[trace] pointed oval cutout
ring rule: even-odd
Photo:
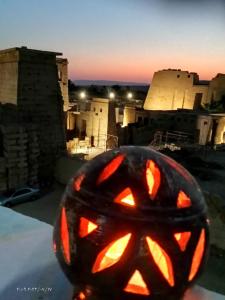
[[[181,251],[185,251],[188,243],[191,236],[191,232],[182,232],[180,233],[175,233],[174,236],[181,250]]]
[[[133,195],[130,188],[128,188],[124,189],[115,199],[114,202],[117,203],[122,204],[120,205],[131,206],[135,206],[135,203]]]
[[[126,248],[131,236],[131,233],[130,233],[111,243],[99,253],[94,264],[92,269],[92,273],[95,273],[103,270],[113,265],[119,261]]]
[[[64,258],[67,264],[70,264],[70,244],[69,235],[67,219],[66,214],[65,208],[63,206],[61,213],[61,227],[60,229],[61,241],[63,252]]]
[[[198,270],[201,263],[204,252],[205,244],[205,230],[203,229],[202,228],[201,233],[198,242],[198,243],[195,250],[192,260],[191,268],[190,270],[189,279],[187,280],[191,281],[195,276]]]
[[[86,175],[82,174],[76,178],[73,185],[75,190],[78,191],[80,190],[81,186],[82,183],[85,177],[85,176]]]
[[[145,283],[141,274],[138,270],[135,270],[135,271],[131,277],[127,285],[124,289],[125,293],[126,292],[143,295],[150,295],[150,291],[149,290],[147,287],[146,283]]]
[[[156,164],[153,160],[148,160],[146,164],[146,179],[148,187],[148,192],[151,198],[154,199],[157,193],[158,189],[160,185],[161,180],[161,176],[160,171]]]
[[[177,202],[177,207],[180,208],[186,208],[191,206],[191,199],[182,191],[180,191],[178,195]]]
[[[119,167],[122,163],[125,157],[125,155],[124,154],[120,154],[114,158],[102,171],[97,180],[97,185],[101,184],[104,181],[110,177]]]
[[[174,281],[173,268],[172,263],[170,258],[163,248],[162,247],[158,245],[158,243],[153,240],[149,237],[146,237],[147,243],[151,254],[153,258],[155,263],[158,267],[164,277],[168,282],[171,285],[169,286],[174,286]]]
[[[99,226],[89,220],[83,217],[81,217],[80,220],[79,232],[79,236],[82,238],[86,236],[95,230],[95,229]]]

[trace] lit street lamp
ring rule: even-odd
[[[86,94],[85,91],[81,91],[83,92],[80,92],[80,97],[81,99],[85,99],[86,98]]]
[[[110,92],[109,94],[109,98],[112,99],[116,98],[115,97],[115,93],[114,92]]]
[[[132,99],[133,98],[133,94],[130,92],[128,92],[127,97],[128,99]]]

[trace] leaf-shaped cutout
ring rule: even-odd
[[[82,174],[76,178],[73,185],[74,185],[74,189],[77,191],[79,191],[81,187],[81,185],[85,177],[85,176],[86,175]]]
[[[181,232],[179,233],[175,233],[174,236],[181,250],[181,251],[185,251],[189,240],[191,236],[191,232]]]
[[[126,248],[131,236],[131,233],[130,233],[111,243],[99,253],[94,264],[92,269],[92,273],[95,273],[103,270],[113,265],[119,261]]]
[[[135,271],[131,277],[127,285],[124,289],[125,293],[126,292],[137,294],[146,295],[150,295],[150,292],[145,283],[141,274],[138,270],[135,270]]]
[[[124,154],[120,154],[117,156],[110,162],[108,164],[102,171],[97,180],[97,185],[101,184],[104,181],[110,177],[119,167],[123,161],[125,157],[125,155]]]
[[[161,176],[159,168],[153,160],[148,160],[146,164],[146,179],[148,187],[148,192],[151,198],[154,199],[157,193],[158,189],[160,185],[161,180]]]
[[[158,267],[164,277],[168,282],[171,285],[169,286],[174,286],[174,281],[173,268],[172,263],[170,258],[163,248],[156,242],[149,237],[146,237],[147,243],[151,254],[153,258],[155,263]]]
[[[61,241],[63,252],[64,258],[67,264],[70,264],[70,244],[69,235],[67,219],[66,214],[65,208],[63,206],[61,213],[61,232],[60,230],[61,237]]]
[[[178,195],[177,202],[177,207],[180,208],[186,208],[191,206],[191,199],[181,190]]]
[[[89,220],[83,217],[81,217],[80,220],[79,232],[79,236],[82,238],[86,236],[95,230],[95,229],[99,226]]]
[[[124,189],[119,195],[118,194],[114,201],[116,203],[118,203],[122,205],[129,206],[135,206],[135,203],[133,195],[130,188],[128,188]]]
[[[205,230],[203,229],[202,228],[201,233],[196,247],[192,260],[192,262],[189,277],[189,281],[191,281],[195,276],[198,270],[201,263],[204,252],[205,244]]]

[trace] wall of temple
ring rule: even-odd
[[[189,109],[196,109],[209,101],[208,94],[209,90],[209,86],[206,84],[201,84],[201,83],[197,74],[179,70],[169,70],[164,70],[155,72],[144,104],[144,109],[149,110],[166,110]]]

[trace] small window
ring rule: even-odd
[[[188,75],[188,78],[190,78],[190,75]]]
[[[94,113],[96,110],[95,106],[93,109]]]
[[[180,78],[180,75],[177,75],[177,78]]]
[[[102,108],[100,108],[100,112],[102,112]]]

